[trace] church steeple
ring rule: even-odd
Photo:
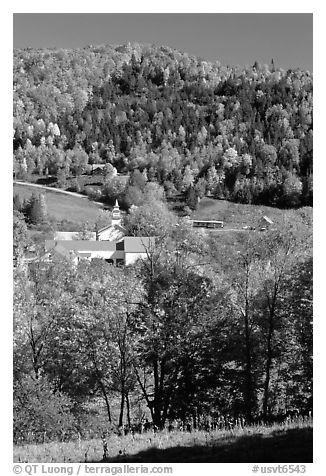
[[[117,199],[114,207],[112,211],[112,225],[120,225],[121,223],[121,214],[119,204]]]

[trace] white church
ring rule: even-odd
[[[109,264],[118,265],[129,265],[141,258],[146,258],[153,248],[154,244],[154,237],[140,237],[126,236],[126,230],[122,224],[122,217],[118,202],[117,200],[112,211],[112,216],[111,223],[96,232],[91,233],[87,240],[78,239],[81,232],[55,232],[53,240],[47,240],[45,243],[45,250],[47,259],[51,260],[55,254],[69,259],[75,264],[84,259],[91,260],[95,258],[105,259]]]

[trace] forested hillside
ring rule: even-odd
[[[124,46],[99,46],[73,50],[53,49],[27,49],[14,51],[14,168],[17,178],[27,179],[34,173],[56,175],[62,184],[71,173],[78,177],[93,163],[111,163],[120,173],[139,169],[147,181],[155,181],[164,186],[167,195],[192,191],[200,197],[206,194],[239,202],[292,207],[312,204],[312,74],[298,69],[285,71],[277,68],[273,61],[268,65],[255,64],[249,67],[227,67],[217,62],[213,64],[166,47],[131,44]]]

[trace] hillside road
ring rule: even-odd
[[[40,189],[47,190],[51,192],[59,193],[68,195],[80,198],[89,200],[89,198],[85,195],[76,192],[72,192],[59,189],[52,187],[47,186],[38,184],[13,180],[13,184],[19,185],[23,185],[33,187]],[[100,202],[92,202],[103,207],[104,207],[104,204]]]

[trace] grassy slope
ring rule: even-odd
[[[288,211],[265,206],[239,204],[226,201],[227,200],[217,200],[205,197],[201,200],[197,210],[193,213],[191,218],[217,220],[224,220],[224,231],[236,228],[241,230],[243,226],[259,226],[258,222],[265,214],[275,223],[281,223]],[[54,218],[57,221],[65,220],[75,223],[82,223],[87,221],[93,224],[101,207],[95,203],[86,199],[65,195],[50,191],[44,191],[47,203],[49,216]],[[30,197],[33,192],[39,193],[41,190],[21,184],[14,184],[13,191],[23,199]],[[306,212],[312,216],[312,208],[305,207]],[[293,210],[292,214],[299,217],[300,210]]]
[[[107,439],[108,449],[107,463],[120,462],[140,463],[163,462],[252,462],[305,463],[312,462],[312,421],[306,421],[268,427],[262,426],[235,429],[233,432],[227,431],[185,433],[177,431],[169,433],[165,431],[156,434],[148,433],[119,437],[113,434]],[[42,462],[103,462],[103,445],[100,439],[94,439],[63,443],[47,443],[39,445],[27,445],[14,447],[14,461],[31,463]]]
[[[14,184],[13,189],[14,194],[18,194],[22,200],[30,197],[32,193],[40,193],[41,191],[45,194],[48,211],[49,216],[57,221],[66,220],[73,223],[80,224],[84,222],[94,223],[101,207],[93,202],[89,201],[86,197],[85,199],[62,194],[46,190],[43,191],[39,189],[20,184]]]
[[[275,224],[280,223],[289,212],[289,211],[261,205],[251,205],[234,203],[224,200],[218,200],[205,197],[201,200],[197,209],[192,215],[192,218],[201,219],[220,220],[224,221],[224,228],[241,228],[245,226],[257,226],[260,219],[265,215],[271,219]],[[300,214],[300,210],[294,210],[291,212],[294,216]],[[307,212],[312,214],[312,209],[308,207],[304,207]]]
[[[243,242],[244,244],[248,238],[248,233],[256,233],[261,234],[260,228],[265,224],[260,222],[262,217],[266,216],[272,220],[276,227],[280,227],[284,226],[286,222],[296,223],[301,225],[306,224],[312,225],[312,207],[305,207],[295,210],[286,210],[260,205],[249,205],[230,202],[223,200],[218,200],[205,197],[200,202],[197,210],[193,212],[191,218],[199,219],[220,220],[224,221],[224,229],[203,229],[197,228],[196,230],[205,235],[209,234],[212,240],[216,242],[220,250],[224,250],[224,256],[227,256],[229,250],[240,250]],[[255,227],[257,231],[253,231],[244,230],[243,227]]]

